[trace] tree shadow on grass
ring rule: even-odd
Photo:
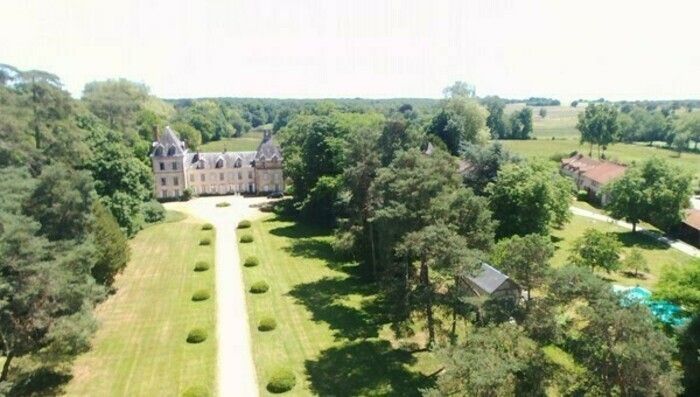
[[[61,395],[64,387],[72,377],[72,375],[60,372],[48,367],[43,367],[34,371],[23,374],[18,379],[13,385],[9,392],[9,396],[50,396]]]
[[[322,351],[317,360],[306,360],[305,365],[311,391],[318,395],[342,397],[349,396],[388,396],[420,396],[419,389],[430,387],[432,383],[432,379],[418,372],[409,371],[406,366],[415,363],[416,359],[410,352],[399,349],[393,349],[388,341],[377,340],[352,343],[338,347],[333,347]]]
[[[312,314],[312,319],[317,322],[321,321],[327,323],[334,332],[334,338],[353,340],[363,338],[377,337],[379,328],[383,322],[381,306],[382,301],[374,296],[376,291],[376,286],[366,283],[355,277],[325,277],[316,281],[297,285],[288,293],[307,308]],[[362,301],[358,303],[359,309],[342,303],[342,299],[353,296],[359,296]]]
[[[657,240],[652,237],[639,232],[625,231],[627,232],[615,232],[617,239],[626,247],[635,247],[648,250],[665,250],[671,247],[667,244]]]

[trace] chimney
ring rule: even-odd
[[[153,132],[154,140],[155,142],[159,141],[159,130],[157,125],[153,127]]]

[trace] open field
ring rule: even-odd
[[[203,144],[198,149],[203,152],[243,151],[255,151],[260,143],[263,135],[262,131],[251,131],[238,138],[227,138],[217,141],[213,141]]]
[[[628,248],[636,247],[641,250],[649,265],[650,271],[644,278],[638,278],[628,277],[621,273],[599,273],[605,278],[619,284],[631,286],[641,285],[652,290],[658,279],[664,266],[669,264],[682,265],[693,261],[692,257],[640,233],[635,233],[612,224],[579,216],[573,215],[571,221],[560,230],[555,229],[552,233],[556,248],[552,264],[556,267],[566,264],[570,248],[574,240],[582,235],[586,229],[593,228],[606,232],[614,233],[623,245],[623,254]]]
[[[675,152],[667,149],[639,144],[629,144],[617,143],[609,146],[606,155],[609,159],[628,164],[632,162],[640,162],[652,157],[659,157],[692,173],[696,178],[700,177],[700,154],[692,153],[683,153],[679,158]],[[548,159],[551,155],[560,154],[568,154],[577,150],[585,154],[588,154],[588,146],[579,144],[578,140],[503,140],[499,141],[509,150],[527,157]],[[596,155],[594,147],[594,157]]]
[[[269,216],[253,222],[252,229],[239,230],[239,235],[251,233],[255,239],[253,243],[240,243],[241,262],[253,254],[261,260],[258,266],[243,269],[246,288],[256,281],[265,280],[271,289],[263,294],[246,293],[256,370],[261,393],[267,395],[266,387],[269,376],[277,367],[286,367],[296,374],[297,386],[285,395],[304,396],[313,394],[343,396],[366,395],[396,395],[409,396],[418,394],[418,389],[429,384],[428,378],[417,370],[426,363],[420,355],[396,348],[384,337],[381,305],[374,293],[375,286],[359,280],[355,275],[356,265],[338,260],[334,255],[331,245],[333,237],[326,231]],[[267,332],[258,331],[257,323],[264,315],[276,318],[277,329]]]
[[[567,105],[561,106],[546,106],[547,114],[545,118],[539,117],[539,111],[540,107],[531,107],[533,112],[533,135],[539,139],[550,139],[553,137],[557,139],[579,139],[579,133],[576,127],[578,114],[585,110],[585,104],[574,108]],[[509,114],[516,110],[522,109],[525,105],[521,103],[515,104],[508,104],[504,113]]]
[[[201,260],[214,264],[214,245],[198,246],[200,238],[208,237],[214,241],[214,231],[201,231],[201,226],[191,218],[182,219],[182,215],[174,216],[170,213],[169,218],[176,221],[153,225],[142,231],[131,241],[132,259],[122,274],[117,277],[115,284],[117,292],[98,307],[96,313],[99,323],[99,328],[93,340],[91,350],[77,359],[73,371],[74,376],[66,388],[66,395],[95,396],[180,396],[189,386],[200,385],[212,391],[215,387],[217,342],[215,333],[216,313],[214,271],[193,272],[194,263]],[[188,344],[185,340],[189,331],[195,326],[207,330],[209,338],[200,344]],[[201,302],[191,302],[192,292],[204,288],[211,292],[211,299]]]

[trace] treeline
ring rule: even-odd
[[[72,358],[89,348],[89,340],[96,326],[91,310],[110,291],[113,278],[127,263],[129,256],[128,237],[136,233],[146,222],[159,220],[165,214],[161,205],[152,201],[152,176],[147,159],[152,132],[172,109],[161,101],[149,96],[144,86],[120,81],[87,84],[83,100],[74,100],[62,89],[59,77],[43,71],[23,71],[8,65],[0,65],[0,355],[3,361],[0,376],[0,394],[25,395],[50,392],[39,388],[55,386],[56,380],[65,379]]]
[[[700,139],[700,112],[665,108],[657,110],[639,106],[625,106],[619,107],[614,104],[603,102],[588,105],[584,112],[580,113],[577,128],[581,133],[581,143],[589,143],[589,155],[593,153],[593,146],[597,147],[599,157],[604,157],[607,146],[615,142],[647,142],[650,146],[658,142],[679,152],[697,149],[697,143]]]
[[[380,321],[389,323],[399,339],[423,331],[425,345],[445,367],[428,395],[539,395],[554,389],[565,395],[585,394],[590,395],[673,395],[681,391],[681,374],[674,363],[677,350],[675,342],[661,331],[649,311],[641,305],[623,305],[608,283],[590,271],[592,258],[584,241],[575,245],[569,266],[556,270],[549,265],[555,249],[550,238],[551,228],[564,226],[570,216],[569,207],[573,185],[548,163],[521,160],[496,143],[489,144],[488,111],[470,96],[454,95],[441,101],[433,114],[393,111],[389,117],[375,111],[349,113],[334,107],[317,107],[296,115],[277,133],[285,154],[285,172],[292,181],[289,208],[302,221],[334,227],[336,251],[357,261],[367,284],[379,291],[378,301],[384,305]],[[521,304],[515,299],[472,295],[465,280],[479,273],[484,262],[491,263],[520,284],[527,295]],[[561,359],[574,362],[573,367],[561,367]],[[694,366],[687,366],[686,379],[691,379]]]

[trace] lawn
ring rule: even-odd
[[[633,278],[621,273],[599,273],[605,278],[615,283],[628,286],[641,285],[652,290],[664,266],[669,264],[682,265],[691,262],[694,258],[640,233],[635,233],[612,224],[574,215],[569,223],[562,230],[556,230],[552,233],[556,248],[552,264],[556,267],[566,264],[570,248],[574,240],[582,235],[587,228],[594,228],[606,232],[614,233],[623,245],[623,251],[635,246],[641,250],[649,265],[650,271],[644,278]]]
[[[73,371],[74,376],[66,388],[66,395],[97,396],[179,396],[188,388],[196,385],[214,390],[215,386],[217,345],[215,333],[216,313],[214,271],[193,272],[194,263],[201,260],[214,264],[214,246],[199,246],[200,237],[208,237],[214,242],[214,231],[201,231],[201,226],[192,219],[170,213],[167,219],[173,221],[153,225],[143,230],[131,241],[132,257],[127,267],[115,282],[116,292],[96,309],[99,328],[93,340],[91,350],[77,359]],[[192,327],[202,327],[208,331],[209,339],[199,344],[189,344],[184,340]],[[208,301],[191,302],[192,292],[199,289],[208,289],[212,296]]]
[[[361,281],[356,275],[357,265],[337,259],[331,247],[333,238],[328,231],[310,227],[270,216],[253,222],[251,229],[239,231],[239,235],[249,233],[254,237],[254,243],[240,243],[239,248],[242,260],[251,255],[257,256],[261,262],[257,267],[243,268],[246,290],[253,282],[265,280],[271,289],[265,294],[247,294],[247,304],[256,370],[261,393],[268,396],[265,385],[274,369],[282,367],[290,369],[296,374],[297,386],[286,395],[302,396],[315,395],[353,396],[358,395],[417,395],[419,388],[429,385],[429,378],[418,370],[423,368],[426,373],[437,369],[426,364],[431,361],[422,353],[413,354],[407,350],[397,348],[388,338],[381,304],[375,293],[377,286]],[[258,331],[257,323],[264,315],[276,318],[277,329],[267,332]]]
[[[679,158],[675,152],[668,149],[640,144],[629,144],[617,143],[609,146],[606,154],[609,159],[629,164],[634,161],[641,162],[651,157],[657,157],[666,160],[672,164],[682,167],[697,177],[700,177],[700,154],[694,153],[683,153]],[[589,147],[580,145],[578,140],[550,140],[539,139],[535,140],[505,140],[499,141],[509,150],[527,157],[547,159],[554,154],[568,154],[577,150],[587,154]]]
[[[543,118],[539,116],[539,107],[531,107],[533,114],[533,135],[539,139],[550,139],[553,137],[557,139],[579,139],[579,132],[576,128],[579,113],[585,110],[585,105],[574,108],[567,106],[550,106],[544,107],[547,112],[546,116]],[[524,107],[522,102],[517,104],[510,104],[506,106],[505,114],[509,114]]]
[[[260,143],[262,136],[262,131],[251,131],[238,138],[226,138],[216,141],[212,141],[201,145],[198,150],[204,152],[242,151],[255,151]]]

